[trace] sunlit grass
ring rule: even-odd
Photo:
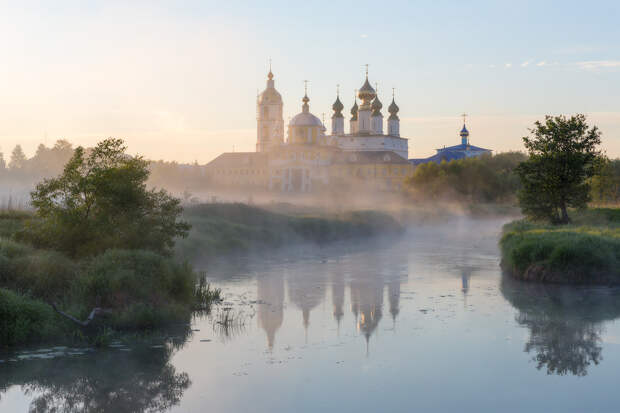
[[[516,276],[526,278],[545,278],[549,281],[582,283],[597,282],[615,283],[620,282],[620,209],[594,209],[572,213],[573,222],[568,226],[555,226],[530,222],[523,220],[505,225],[500,243],[504,268]]]

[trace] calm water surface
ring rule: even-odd
[[[335,244],[321,249],[302,245],[262,256],[235,257],[204,265],[213,283],[224,291],[226,302],[209,315],[195,319],[190,331],[184,330],[162,340],[136,346],[114,343],[106,350],[59,348],[30,349],[16,354],[0,355],[0,412],[82,410],[87,405],[92,411],[259,412],[367,412],[454,411],[603,412],[620,410],[620,329],[616,320],[620,315],[620,290],[607,288],[565,288],[516,283],[501,276],[497,240],[502,221],[472,221],[463,219],[432,226],[411,228],[405,237],[395,240]]]

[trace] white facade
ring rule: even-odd
[[[358,132],[358,121],[357,119],[353,120],[354,119],[350,120],[350,133],[353,134],[357,134]]]
[[[400,137],[399,128],[399,120],[397,119],[388,119],[388,135],[396,137]]]
[[[337,135],[339,136],[344,135],[345,131],[344,130],[344,118],[342,117],[337,117],[332,119],[332,135]]]
[[[358,112],[358,129],[357,133],[362,134],[372,134],[371,116],[371,112],[370,107],[366,108],[362,104]]]
[[[380,113],[379,115],[373,115],[371,119],[372,121],[372,133],[378,135],[382,135],[383,133],[383,117]]]
[[[330,164],[328,160],[319,158],[313,159],[307,159],[302,156],[303,152],[300,149],[300,153],[288,152],[286,153],[293,156],[286,159],[273,158],[269,163],[270,170],[269,185],[270,190],[277,189],[283,192],[312,192],[312,182],[321,181],[324,185],[329,182],[328,172],[327,168]]]
[[[346,135],[344,136],[336,137],[337,141],[337,146],[344,151],[392,151],[404,158],[408,160],[408,139],[386,135]]]

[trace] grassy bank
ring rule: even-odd
[[[580,212],[574,212],[571,216],[572,224],[560,227],[533,223],[524,220],[512,222],[504,227],[500,244],[502,252],[502,267],[513,276],[520,279],[556,283],[589,284],[620,284],[620,209],[591,209]]]
[[[219,291],[210,289],[204,280],[204,274],[197,273],[188,265],[150,251],[140,250],[109,250],[97,256],[79,259],[71,259],[56,251],[39,249],[15,240],[15,236],[31,216],[23,212],[1,212],[0,217],[0,347],[48,341],[61,342],[96,339],[103,333],[154,329],[173,323],[188,323],[193,311],[207,308],[210,302],[217,299]],[[99,308],[98,313],[87,326],[81,326],[56,311],[53,307],[81,321],[87,319],[93,309]]]
[[[232,252],[276,248],[293,243],[308,242],[319,244],[348,239],[369,237],[377,235],[390,235],[402,233],[403,227],[388,214],[372,211],[347,212],[338,214],[313,212],[311,216],[295,213],[294,209],[289,208],[286,213],[273,212],[266,209],[238,203],[230,204],[204,204],[186,208],[182,218],[193,226],[188,237],[177,242],[177,252],[184,257],[212,256]]]

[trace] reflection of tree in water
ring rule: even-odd
[[[68,357],[46,360],[31,360],[4,364],[0,370],[0,391],[4,392],[13,385],[20,385],[27,395],[33,397],[29,411],[34,412],[159,412],[168,410],[179,402],[184,392],[192,384],[187,373],[180,373],[168,362],[174,350],[174,345],[168,344],[160,348],[136,348],[129,352],[114,350],[102,350],[88,356]]]
[[[603,322],[620,317],[620,290],[608,288],[586,288],[571,286],[559,286],[527,283],[516,281],[504,275],[501,284],[502,295],[519,311],[516,321],[530,330],[530,337],[524,348],[529,353],[536,352],[533,360],[537,362],[537,369],[546,368],[548,374],[585,376],[590,365],[597,365],[602,359],[601,336],[603,332]]]

